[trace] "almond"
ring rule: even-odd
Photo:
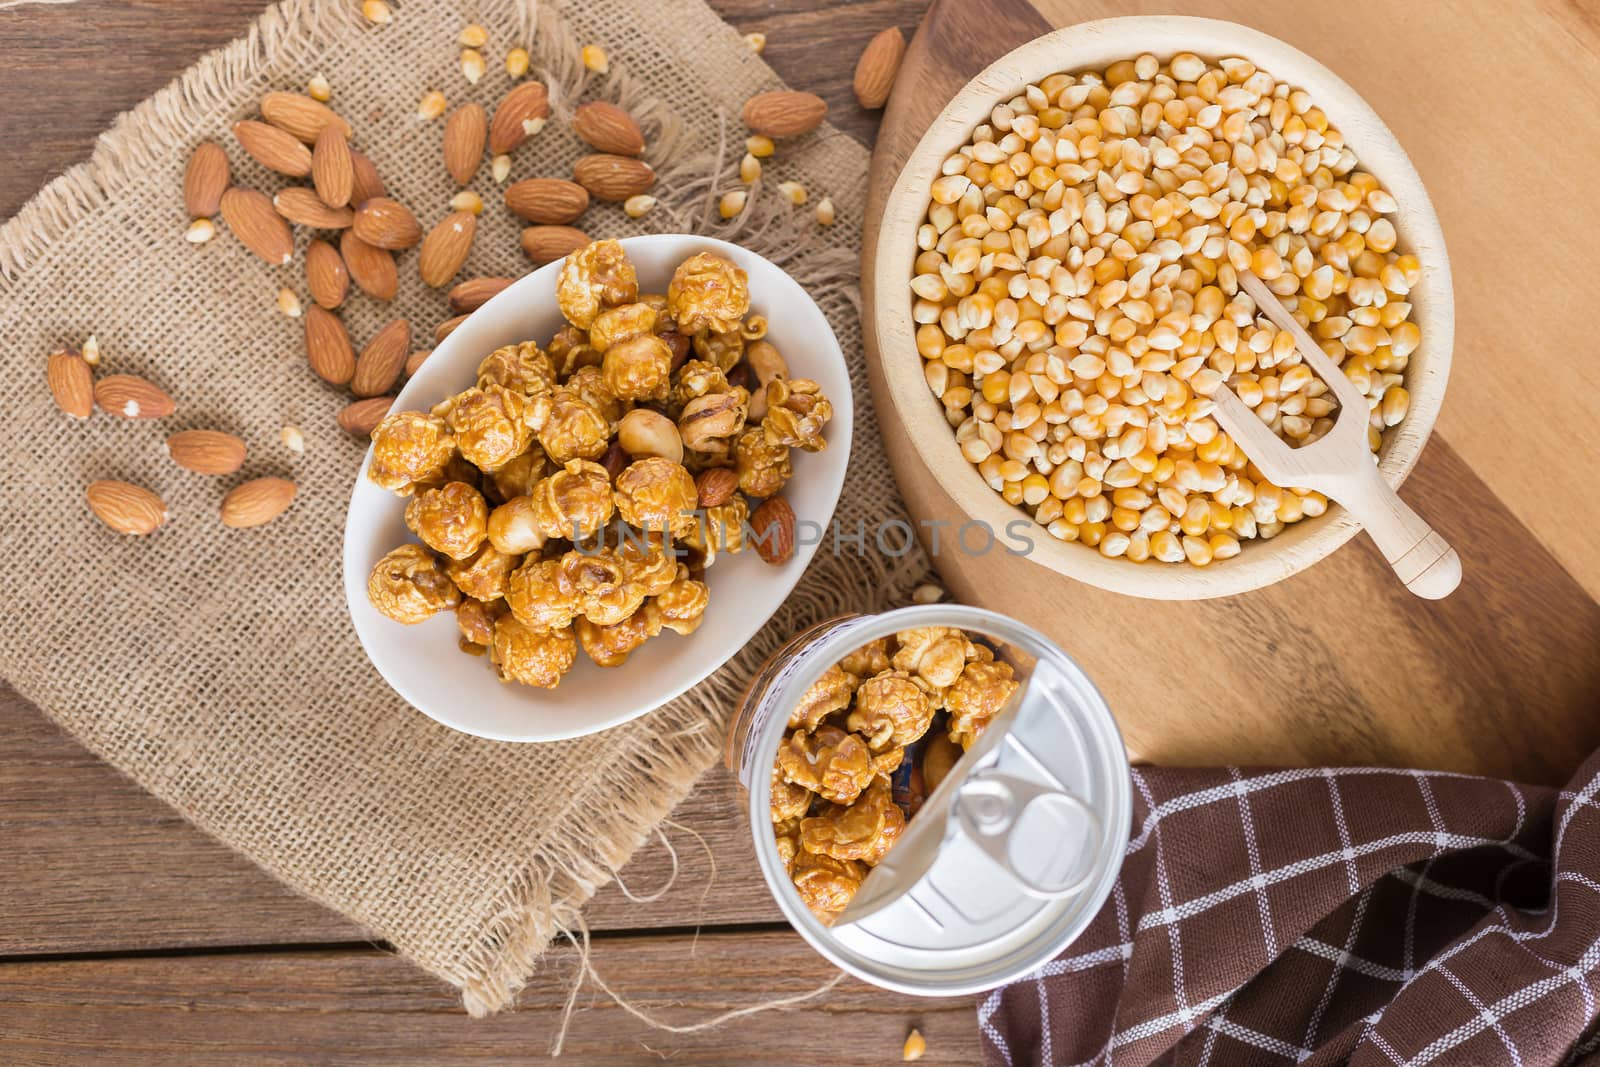
[[[214,142],[206,141],[197,145],[186,167],[183,184],[183,192],[186,211],[193,218],[209,217],[217,213],[222,195],[229,185],[230,169],[225,151]]]
[[[440,323],[435,328],[434,335],[436,344],[441,342],[447,337],[469,317],[464,314],[455,316]]]
[[[91,365],[76,351],[64,349],[53,353],[48,357],[46,369],[47,383],[54,399],[60,410],[72,417],[81,419],[88,418],[94,410],[94,385]]]
[[[394,299],[398,286],[398,272],[393,256],[388,252],[361,239],[350,229],[341,234],[339,247],[343,261],[351,278],[360,289],[375,299],[386,301]]]
[[[351,383],[352,391],[359,397],[371,397],[387,392],[398,379],[407,359],[411,342],[411,330],[408,320],[398,319],[388,324],[371,339],[359,356]]]
[[[348,294],[350,279],[345,263],[337,250],[325,240],[318,239],[310,242],[306,248],[305,263],[307,285],[313,299],[319,305],[329,310],[334,310],[341,306]]]
[[[300,186],[290,186],[281,190],[273,197],[272,206],[282,216],[292,222],[315,229],[331,230],[346,229],[352,225],[355,213],[347,206],[333,207],[324,202],[317,193],[311,189]]]
[[[280,265],[288,263],[292,257],[293,239],[287,223],[275,210],[272,202],[263,194],[254,190],[235,186],[227,190],[220,199],[220,214],[237,238],[251,251],[269,264]]]
[[[771,137],[791,137],[810,132],[818,127],[827,113],[827,103],[814,94],[789,90],[779,90],[759,94],[747,100],[742,110],[743,121],[753,132]]]
[[[306,95],[287,92],[272,92],[261,98],[260,111],[266,122],[291,134],[305,144],[313,144],[324,127],[332,124],[347,139],[354,135],[351,126],[330,108]]]
[[[874,36],[860,57],[854,72],[853,83],[854,94],[863,108],[874,109],[883,107],[887,100],[906,47],[905,38],[898,27],[889,27]]]
[[[596,154],[580,158],[574,165],[574,179],[598,199],[611,202],[621,202],[646,191],[655,183],[655,173],[649,165],[640,160],[625,156],[610,154]]]
[[[447,298],[451,310],[457,313],[467,313],[477,309],[494,296],[512,284],[512,279],[497,277],[479,277],[463,281],[450,290]]]
[[[777,565],[787,562],[794,554],[796,517],[789,503],[782,496],[773,496],[764,501],[751,516],[751,528],[758,553],[766,563]]]
[[[121,481],[96,480],[87,487],[86,496],[89,507],[102,522],[116,532],[139,536],[149,535],[165,523],[168,517],[167,509],[159,497],[147,489]]]
[[[530,222],[541,224],[557,225],[572,222],[586,210],[590,202],[589,191],[577,183],[555,178],[533,178],[514,183],[506,188],[504,196],[506,205],[513,213]]]
[[[408,377],[414,376],[432,353],[432,349],[418,349],[410,354],[406,360],[404,370]]]
[[[220,513],[222,523],[231,528],[250,528],[268,523],[283,513],[293,501],[297,491],[294,483],[285,479],[273,477],[263,477],[246,482],[229,491],[222,501]]]
[[[244,120],[234,124],[232,128],[235,137],[248,154],[264,167],[291,177],[307,177],[312,171],[312,152],[293,135],[277,127],[256,120]]]
[[[443,141],[443,152],[447,170],[458,185],[463,186],[469,184],[481,164],[487,133],[487,120],[485,110],[481,104],[470,103],[455,110],[447,119]]]
[[[421,278],[430,287],[438,288],[447,284],[461,268],[471,248],[476,226],[476,218],[471,212],[459,211],[450,214],[433,227],[423,241],[419,252],[418,265]]]
[[[507,93],[496,109],[488,132],[488,143],[491,154],[498,155],[509,153],[524,142],[551,113],[546,88],[541,82],[531,81],[520,84]]]
[[[339,317],[318,305],[313,305],[305,314],[305,343],[308,362],[315,373],[330,384],[341,385],[348,383],[354,375],[355,359],[348,333]]]
[[[720,467],[703,471],[697,478],[698,502],[701,507],[718,507],[728,503],[732,499],[738,488],[738,476],[736,471],[730,468]]]
[[[379,248],[390,250],[402,250],[416,245],[422,237],[421,228],[414,215],[398,201],[385,197],[377,197],[362,203],[356,212],[353,224],[354,233],[364,241]]]
[[[233,473],[241,467],[246,457],[247,450],[244,442],[234,435],[219,431],[197,429],[177,432],[168,437],[165,443],[166,450],[173,461],[186,470],[205,475],[224,475]]]
[[[542,225],[525,228],[522,232],[520,242],[525,254],[538,265],[561,259],[590,243],[590,237],[581,230],[565,226]]]
[[[121,374],[103,377],[93,385],[94,400],[103,411],[128,419],[153,419],[171,415],[175,409],[174,401],[166,392],[144,378],[134,375]]]
[[[346,406],[337,417],[338,425],[347,432],[362,437],[370,437],[372,432],[388,413],[393,404],[395,398],[391,396],[381,396],[356,401]]]
[[[367,200],[385,195],[385,188],[375,166],[367,156],[355,149],[350,149],[353,177],[351,204],[359,205]]]
[[[645,143],[642,132],[636,122],[627,112],[612,104],[601,101],[592,101],[579,107],[573,117],[572,126],[579,137],[600,152],[626,156],[637,156],[643,151]]]
[[[336,128],[327,125],[318,136],[312,155],[312,177],[317,196],[330,207],[343,208],[351,202],[354,183],[353,161],[348,143]]]

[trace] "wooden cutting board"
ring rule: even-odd
[[[1407,147],[1433,197],[1449,244],[1456,281],[1457,337],[1451,380],[1437,429],[1402,494],[1460,551],[1466,574],[1459,592],[1443,603],[1422,602],[1405,591],[1363,535],[1298,577],[1247,595],[1204,602],[1151,602],[1104,592],[999,551],[978,558],[944,549],[936,565],[958,599],[1015,615],[1049,634],[1080,662],[1108,698],[1135,758],[1167,764],[1381,764],[1457,770],[1557,783],[1600,745],[1600,559],[1591,546],[1600,525],[1600,362],[1594,351],[1594,294],[1583,282],[1600,226],[1600,199],[1590,194],[1600,155],[1583,125],[1600,107],[1600,30],[1576,5],[1506,6],[1461,0],[1409,5],[1370,0],[1334,5],[1285,4],[1275,0],[935,0],[904,60],[872,158],[864,272],[868,279],[883,198],[930,121],[970,78],[1005,52],[1053,28],[1114,15],[1170,13],[1230,19],[1280,37],[1324,63],[1363,94]],[[911,351],[875,352],[868,299],[869,369],[891,462],[914,517],[927,523],[963,521],[892,414],[878,361],[920,358]]]

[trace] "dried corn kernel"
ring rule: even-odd
[[[497,184],[502,183],[508,178],[511,168],[511,157],[505,153],[493,157],[491,164],[491,174],[493,179]]]
[[[763,52],[767,42],[767,36],[763,33],[755,32],[744,35],[744,41],[747,47],[754,53],[759,55]]]
[[[305,442],[303,434],[299,427],[292,424],[286,424],[280,430],[280,442],[290,451],[297,454],[303,454],[305,450]]]
[[[186,230],[184,235],[186,242],[198,244],[210,241],[215,235],[215,228],[210,219],[200,218],[192,221]]]
[[[481,215],[484,206],[480,195],[470,190],[464,190],[459,192],[450,200],[449,205],[452,211],[461,211],[468,212],[474,215]]]
[[[463,75],[469,84],[476,85],[486,71],[486,65],[483,55],[474,48],[464,48],[460,55],[460,64]]]
[[[276,297],[276,304],[280,312],[289,317],[294,318],[301,317],[303,310],[301,302],[296,294],[290,288],[280,288]]]
[[[739,176],[742,181],[747,184],[755,183],[760,177],[762,169],[759,159],[752,154],[747,153],[741,161],[739,169]]]
[[[92,367],[98,366],[101,361],[101,348],[95,335],[91,334],[84,342],[80,353],[84,361]]]
[[[830,197],[824,197],[817,205],[815,209],[815,218],[820,225],[831,225],[835,220],[835,209]]]
[[[424,120],[432,120],[442,115],[448,106],[448,101],[442,92],[435,90],[429,90],[420,100],[416,109],[417,117]]]
[[[632,218],[640,218],[652,210],[657,203],[657,199],[647,194],[638,194],[627,199],[624,203],[623,207],[625,214]]]
[[[393,13],[390,5],[383,0],[363,0],[362,7],[363,16],[372,23],[381,25],[391,22],[393,18]]]
[[[596,44],[587,44],[581,48],[581,60],[584,67],[591,72],[604,75],[609,72],[609,57],[603,48]]]
[[[724,219],[731,219],[743,212],[748,197],[744,190],[734,190],[726,193],[719,200],[718,208],[720,216]]]
[[[918,1029],[913,1028],[905,1039],[902,1050],[902,1062],[912,1062],[920,1060],[926,1053],[926,1040]]]
[[[527,74],[531,65],[531,59],[526,49],[519,47],[508,50],[504,63],[508,76],[514,80],[519,79]]]
[[[759,159],[767,158],[773,155],[775,151],[775,143],[770,137],[763,135],[752,135],[746,139],[745,145],[748,153]]]
[[[476,49],[481,48],[488,42],[488,35],[486,30],[482,25],[474,23],[468,25],[462,29],[458,36],[458,43],[463,47]]]
[[[307,86],[307,95],[320,102],[328,102],[332,96],[332,88],[327,78],[319,73],[310,79]]]
[[[778,184],[778,190],[792,205],[799,206],[805,204],[808,198],[808,193],[802,184],[796,181],[786,181]]]

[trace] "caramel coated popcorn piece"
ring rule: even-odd
[[[368,479],[381,487],[403,495],[410,493],[415,483],[436,480],[456,451],[456,442],[444,420],[428,414],[412,411],[389,414],[372,432],[373,456],[368,471]]]
[[[824,925],[831,925],[845,909],[859,888],[866,875],[866,869],[860,862],[839,860],[802,849],[796,856],[792,877],[798,893],[804,903]]]
[[[960,629],[946,627],[927,627],[902,631],[896,634],[898,648],[892,660],[894,669],[922,678],[933,689],[942,691],[954,683],[969,660],[976,657],[975,646]]]
[[[891,669],[886,638],[878,638],[855,650],[840,660],[838,666],[843,670],[860,678],[871,677]]]
[[[667,308],[683,332],[693,334],[703,330],[722,332],[736,331],[749,308],[748,278],[746,272],[725,259],[712,253],[699,253],[680,264],[674,274],[667,291]]]
[[[827,717],[850,706],[859,679],[845,671],[837,665],[832,665],[823,674],[805,693],[798,704],[790,713],[787,726],[812,731]]]
[[[794,474],[788,447],[768,443],[763,432],[759,427],[751,427],[740,433],[735,442],[734,453],[740,489],[754,498],[766,498],[778,493]]]
[[[502,598],[506,593],[510,576],[520,563],[522,556],[500,552],[491,544],[484,544],[470,557],[460,560],[450,560],[445,563],[445,569],[450,578],[467,597],[483,601],[493,601]]]
[[[779,749],[777,762],[785,780],[801,785],[828,800],[841,804],[850,804],[872,780],[876,772],[871,751],[861,737],[825,724],[812,732],[794,731]]]
[[[823,429],[831,419],[833,411],[831,403],[821,392],[817,383],[808,379],[774,378],[767,386],[767,413],[761,423],[768,443],[815,452],[825,449],[826,442],[822,435]]]
[[[557,302],[563,315],[573,324],[585,330],[590,330],[601,310],[637,301],[638,287],[636,272],[620,244],[613,239],[594,242],[570,254],[563,263],[557,282]]]
[[[638,529],[678,531],[687,529],[695,520],[694,511],[697,505],[698,493],[694,478],[683,465],[662,457],[646,457],[631,464],[617,477],[614,493],[615,506],[622,519]]]
[[[612,393],[624,400],[640,401],[665,399],[669,392],[673,353],[666,342],[652,333],[643,333],[618,340],[605,350],[601,364],[604,383]]]
[[[561,560],[529,558],[511,574],[508,580],[505,598],[512,613],[526,625],[534,629],[553,630],[567,627],[583,608],[582,599],[576,590],[562,581]]]
[[[557,332],[546,346],[546,351],[555,369],[558,379],[565,379],[577,370],[585,366],[598,365],[601,354],[589,344],[587,332],[567,323]]]
[[[775,823],[798,819],[806,815],[814,798],[814,794],[805,787],[787,780],[783,775],[780,767],[775,764],[772,775],[772,784],[771,819]],[[793,829],[798,836],[798,823]]]
[[[508,610],[504,602],[499,600],[488,602],[468,597],[455,608],[457,626],[463,640],[471,644],[487,647],[492,643],[495,621]]]
[[[564,384],[564,388],[580,397],[600,412],[614,430],[617,422],[622,418],[629,406],[606,384],[603,367],[598,364],[579,368],[570,375]]]
[[[536,521],[541,533],[549,540],[584,540],[600,532],[610,520],[614,508],[609,474],[603,466],[590,460],[573,459],[540,482],[532,495]]]
[[[721,552],[736,554],[744,549],[744,531],[749,512],[748,502],[742,496],[735,496],[726,504],[703,508],[676,536],[681,545],[697,553],[700,563],[706,567],[711,566]]]
[[[589,658],[599,666],[607,668],[621,666],[635,650],[661,632],[662,624],[659,611],[654,603],[646,603],[625,620],[608,626],[598,626],[585,617],[576,619],[574,626],[578,639]]]
[[[391,551],[376,564],[369,577],[368,596],[374,607],[390,619],[407,624],[421,623],[437,613],[455,607],[461,598],[459,592],[428,549],[418,544],[405,544]]]
[[[936,707],[929,695],[905,672],[893,671],[863,681],[857,690],[855,706],[846,720],[847,728],[860,734],[875,753],[895,746],[904,746],[922,737],[931,724]]]
[[[407,526],[429,547],[453,560],[465,559],[473,554],[483,542],[487,533],[488,509],[483,496],[471,485],[458,481],[451,481],[440,487],[427,489],[414,495],[406,507],[404,518]]]
[[[658,316],[658,308],[642,299],[638,302],[600,311],[590,329],[589,344],[602,354],[619,341],[640,335],[654,333]]]
[[[1001,660],[979,661],[968,663],[945,694],[945,705],[950,714],[949,737],[967,750],[1003,708],[1019,684],[1010,665]]]
[[[581,614],[597,625],[606,626],[621,622],[637,611],[648,595],[646,584],[634,579],[629,562],[610,549],[602,548],[593,552],[571,551],[561,558],[556,574],[556,581],[577,596]]]
[[[542,630],[531,627],[511,613],[496,620],[491,648],[491,660],[496,666],[503,681],[513,681],[532,686],[549,689],[556,688],[564,674],[571,670],[576,658],[576,640],[571,629]]]
[[[532,398],[503,386],[491,384],[486,387],[468,389],[449,402],[446,419],[462,455],[481,470],[493,472],[528,450],[535,433],[548,420],[550,403],[548,398]]]
[[[527,451],[515,457],[486,477],[485,493],[498,503],[503,503],[516,497],[530,495],[547,472],[546,458],[541,448],[531,448]]]
[[[605,453],[610,443],[610,425],[602,412],[579,395],[566,388],[558,388],[553,395],[550,415],[538,435],[538,441],[553,462],[563,464],[573,459],[597,459]]]
[[[691,634],[700,626],[709,602],[709,589],[705,583],[689,577],[687,568],[680,564],[678,576],[670,586],[657,595],[651,605],[659,610],[662,627],[684,636]]]
[[[615,553],[626,580],[639,587],[642,595],[649,597],[662,595],[677,581],[686,576],[686,568],[682,567],[668,550],[667,543],[657,535],[650,535],[642,540],[628,536]]]
[[[816,814],[802,820],[800,834],[801,845],[807,851],[842,860],[857,860],[872,866],[881,861],[904,831],[906,821],[903,813],[893,800],[888,778],[877,777],[854,802],[846,806],[829,804]]]
[[[713,365],[726,372],[734,367],[744,357],[746,339],[738,329],[725,332],[707,332],[694,334],[692,340],[694,352],[699,359]]]
[[[692,359],[685,362],[678,370],[669,399],[669,410],[675,417],[680,414],[689,401],[709,394],[728,392],[730,384],[724,371],[712,363],[702,360]]]
[[[550,393],[557,383],[555,366],[551,359],[535,342],[527,341],[497,349],[484,359],[478,367],[477,384],[479,388],[497,385],[531,396]]]
[[[786,872],[792,876],[796,859],[800,851],[800,816],[779,820],[775,817],[772,825],[778,854],[783,861]],[[811,793],[804,794],[808,804]],[[791,789],[796,788],[785,784],[784,788]],[[775,782],[775,792],[778,787]]]

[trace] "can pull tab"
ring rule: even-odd
[[[973,773],[959,788],[953,803],[959,826],[972,841],[1014,879],[1023,892],[1042,898],[1066,896],[1081,890],[1094,872],[1093,858],[1103,830],[1099,819],[1083,800],[1070,792],[1003,773],[991,767]],[[1027,857],[1026,863],[1016,862],[1018,856]]]

